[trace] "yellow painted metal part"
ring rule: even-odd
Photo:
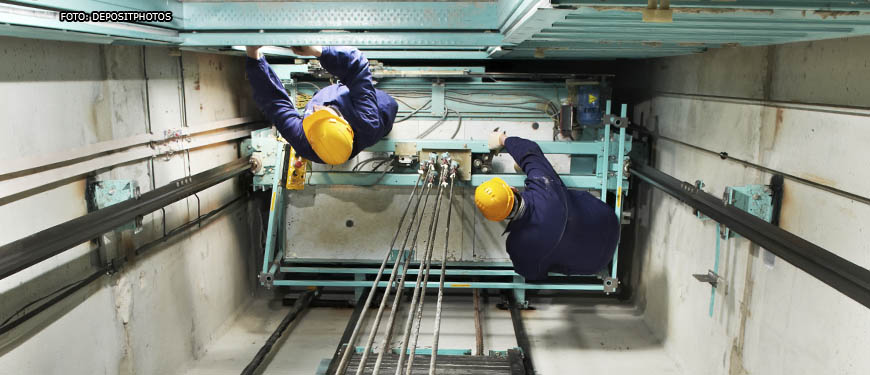
[[[304,189],[304,185],[306,172],[309,161],[296,155],[295,149],[291,147],[288,162],[289,163],[286,181],[286,190],[300,190]]]

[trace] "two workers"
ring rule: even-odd
[[[568,190],[536,143],[519,137],[508,137],[503,133],[493,132],[489,139],[490,149],[497,152],[504,147],[527,175],[524,192],[520,192],[499,178],[494,178],[480,185],[475,192],[475,203],[484,218],[494,221],[508,220],[506,247],[516,272],[531,281],[546,278],[548,272],[571,274],[594,274],[605,267],[613,255],[617,244],[619,224],[613,210],[603,202],[585,191]],[[395,99],[374,87],[368,61],[358,49],[347,47],[310,47],[291,47],[296,55],[317,57],[323,68],[338,78],[340,82],[318,90],[301,114],[293,105],[280,80],[259,51],[260,47],[247,47],[246,70],[256,104],[299,155],[314,162],[334,165],[342,164],[391,132],[398,109]]]

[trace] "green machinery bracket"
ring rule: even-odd
[[[745,186],[727,186],[723,195],[723,203],[740,209],[768,222],[773,221],[775,210],[775,194],[769,185],[747,185]],[[711,284],[711,294],[709,306],[709,316],[713,317],[714,311],[716,289],[724,286],[725,281],[719,274],[719,269],[722,241],[739,236],[724,225],[717,223],[715,242],[715,257],[713,269],[704,274],[693,274],[697,280]],[[702,189],[706,185],[700,180],[696,180],[696,188]],[[704,221],[710,219],[696,211],[695,215]]]

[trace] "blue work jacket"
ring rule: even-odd
[[[571,274],[593,274],[603,269],[609,262],[615,251],[618,239],[619,225],[614,209],[587,192],[568,189],[535,142],[517,137],[508,137],[505,141],[505,148],[527,175],[525,182],[525,190],[520,193],[527,207],[521,217],[514,218],[508,225],[506,247],[516,272],[529,280],[538,280],[546,278],[548,272]]]
[[[323,163],[313,150],[305,135],[302,124],[303,118],[311,114],[315,105],[332,106],[338,109],[354,131],[353,146],[350,157],[354,157],[361,151],[374,144],[391,131],[398,109],[397,102],[391,96],[380,90],[374,88],[368,61],[358,49],[349,47],[324,47],[319,58],[322,67],[339,79],[340,83],[328,86],[318,91],[308,103],[303,113],[299,113],[291,101],[280,80],[264,58],[257,59],[247,58],[246,66],[247,76],[252,88],[254,99],[258,107],[277,128],[282,137],[303,157],[314,162]]]

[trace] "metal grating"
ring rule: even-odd
[[[521,363],[512,362],[508,357],[439,355],[435,373],[447,375],[521,375],[525,373]],[[426,355],[416,355],[412,366],[411,375],[429,375],[430,356]],[[382,373],[395,373],[398,355],[385,355],[381,368]],[[355,374],[360,362],[361,354],[357,353],[351,357],[346,374]],[[375,361],[368,361],[364,370],[363,375],[372,374]]]

